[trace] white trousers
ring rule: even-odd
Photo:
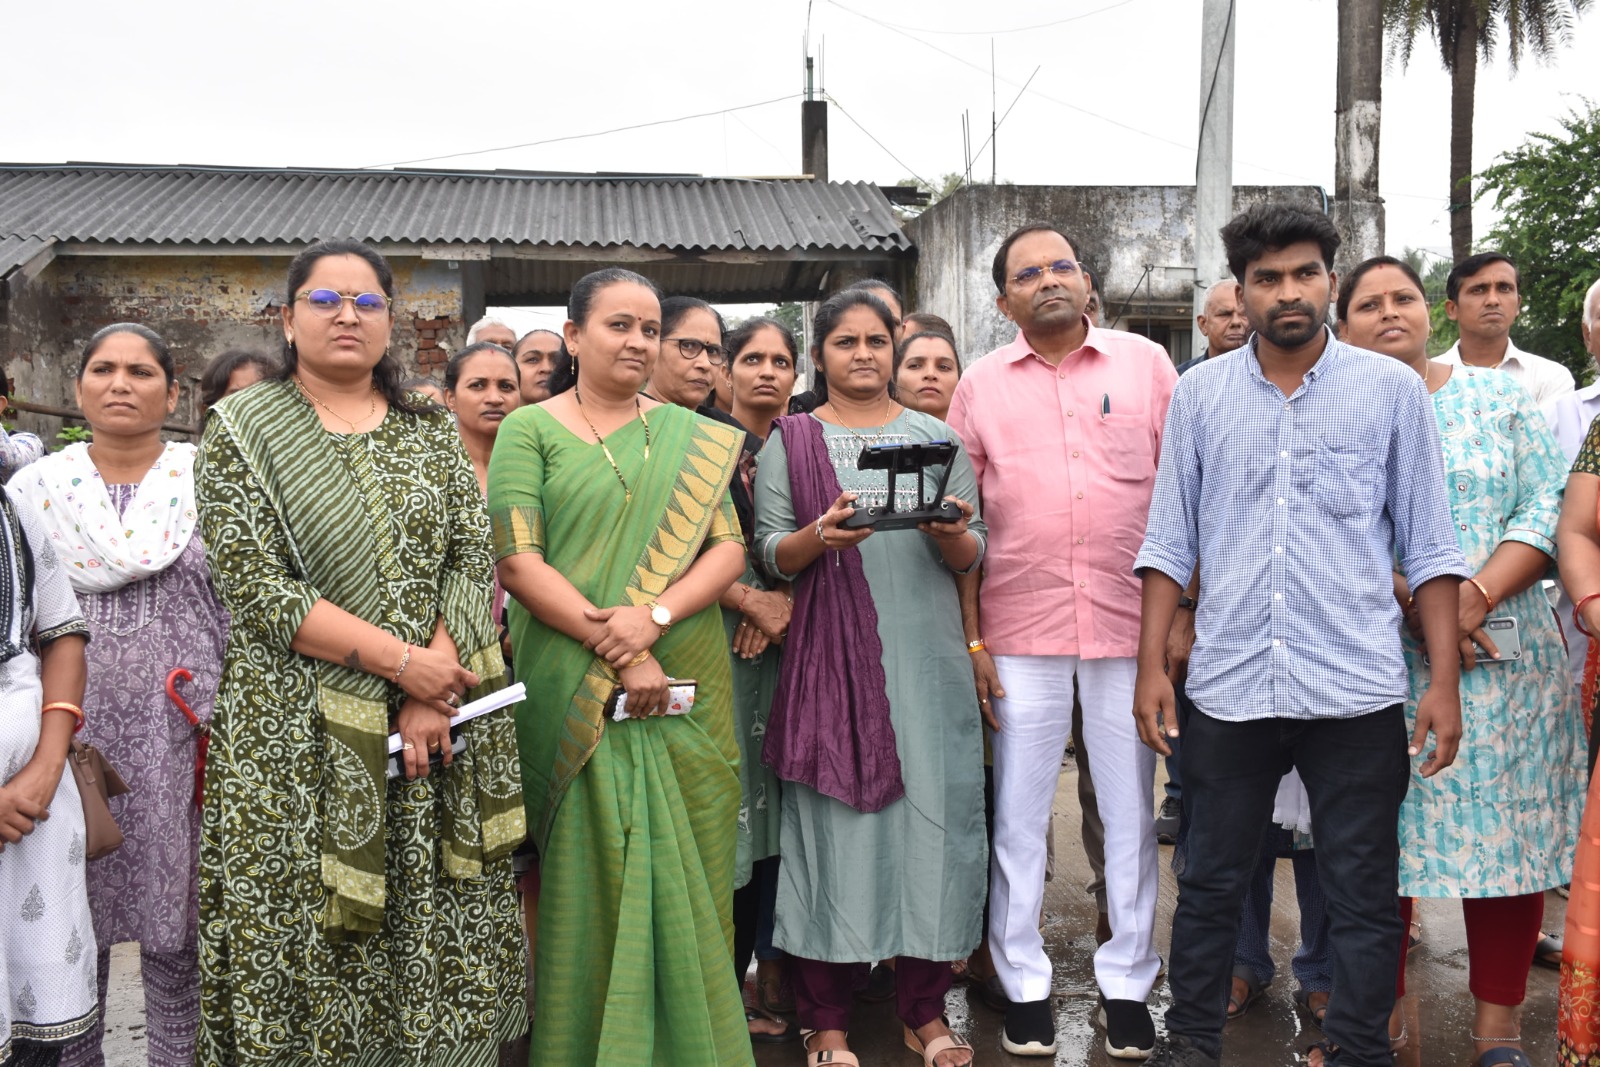
[[[1064,749],[1070,735],[1074,677],[1083,709],[1083,734],[1105,831],[1106,908],[1114,937],[1095,952],[1095,975],[1106,999],[1145,1001],[1160,969],[1152,939],[1159,878],[1152,812],[1155,754],[1138,739],[1132,712],[1136,664],[1133,658],[1083,660],[1074,656],[994,656],[1004,697],[994,701],[1000,731],[992,735],[995,805],[988,937],[1002,986],[1012,1002],[1040,1001],[1051,995],[1052,971],[1039,928],[1046,857],[1045,841]]]

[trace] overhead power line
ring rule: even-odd
[[[922,185],[929,188],[934,188],[931,184],[921,177],[907,164],[849,113],[839,100],[830,93],[824,93],[825,97],[854,125]]]
[[[773,99],[705,112],[640,123],[598,131],[548,138],[519,144],[451,153],[428,157],[370,165],[358,169],[374,169],[400,166],[493,153],[603,136],[697,119],[714,117],[773,104],[801,97],[803,93],[791,93]]]

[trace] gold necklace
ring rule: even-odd
[[[883,435],[889,422],[893,420],[892,410],[895,404],[891,397],[888,402],[885,419],[876,432],[869,437],[857,433],[855,429],[843,423],[842,418],[830,399],[827,403],[836,423],[852,435],[867,445],[875,444]]]
[[[574,386],[574,395],[580,414],[588,425],[602,449],[604,455],[614,472],[625,493],[625,503],[631,504],[631,491],[612,453],[596,427],[586,414],[581,401],[581,396]],[[650,432],[647,419],[643,411],[641,401],[635,396],[636,412],[643,426],[644,434],[644,443],[643,458],[648,461],[650,453]]]
[[[333,409],[308,389],[297,374],[291,377],[301,392],[308,398],[338,419],[348,425],[352,433],[356,433],[357,423],[348,419]],[[368,413],[361,421],[365,422],[372,418],[376,410],[377,390],[373,389]]]

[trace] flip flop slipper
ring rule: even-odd
[[[769,1015],[794,1015],[796,1008],[792,987],[783,975],[770,976],[757,982],[757,999],[759,1009]]]
[[[1245,967],[1235,967],[1231,978],[1244,982],[1246,991],[1242,1000],[1238,998],[1231,984],[1226,1013],[1226,1017],[1229,1021],[1242,1017],[1264,992],[1269,984],[1259,982],[1252,971]]]
[[[746,1007],[745,1012],[747,1023],[762,1020],[783,1024],[784,1029],[778,1033],[750,1031],[748,1036],[750,1041],[757,1044],[781,1044],[796,1040],[799,1036],[799,1028],[787,1020],[777,1018],[757,1009]]]
[[[1324,991],[1311,991],[1301,988],[1296,990],[1295,997],[1296,1006],[1309,1017],[1316,1026],[1321,1027],[1326,1015],[1328,1002],[1324,1001],[1320,1007],[1313,1008],[1311,1004],[1311,997],[1320,994],[1325,997],[1329,995]]]
[[[1557,970],[1561,969],[1564,946],[1562,937],[1554,935],[1543,935],[1535,947],[1532,962],[1540,966]]]
[[[1417,920],[1413,920],[1409,926],[1406,952],[1409,953],[1416,950],[1423,943],[1422,932],[1422,923]]]

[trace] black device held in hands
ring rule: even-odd
[[[404,751],[389,754],[385,777],[392,779],[405,777]],[[459,726],[451,728],[451,746],[452,758],[462,755],[466,749],[466,739]],[[443,766],[443,750],[429,753],[429,774],[439,771]]]
[[[864,447],[858,461],[858,470],[887,470],[887,494],[885,506],[858,508],[840,524],[847,529],[896,530],[914,528],[925,522],[955,523],[962,519],[961,508],[944,498],[955,447],[949,440],[872,445]],[[918,508],[911,511],[896,511],[895,506],[895,483],[897,474],[909,474],[915,472],[918,484]],[[926,494],[926,469],[940,464],[943,468],[931,499]]]

